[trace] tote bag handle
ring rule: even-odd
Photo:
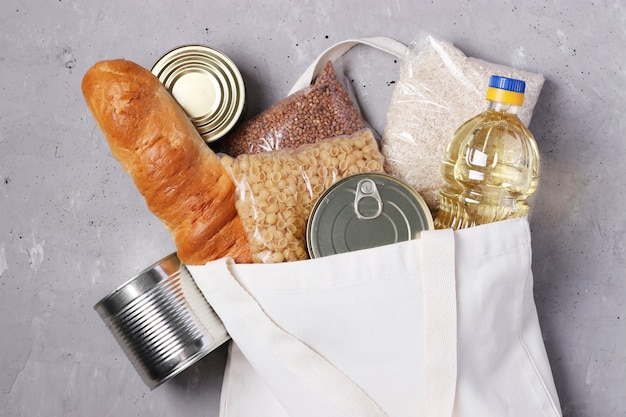
[[[450,229],[433,231],[423,231],[420,236],[423,243],[421,252],[422,269],[424,344],[424,385],[425,417],[452,417],[456,392],[457,370],[457,306],[454,232]]]
[[[355,46],[360,44],[367,45],[401,58],[405,58],[408,53],[408,47],[400,42],[388,37],[370,37],[366,38],[351,39],[340,42],[330,47],[319,55],[310,65],[292,87],[289,93],[290,95],[310,85],[312,81],[316,78],[329,60],[333,61],[343,55]]]

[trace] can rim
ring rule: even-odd
[[[178,258],[176,251],[164,257],[145,268],[115,288],[97,302],[93,307],[101,316],[103,319],[111,317],[115,315],[131,302],[152,289],[159,283],[167,279],[174,271],[179,270],[182,263]],[[132,294],[128,294],[131,290],[131,284],[138,284]]]
[[[140,376],[149,389],[153,390],[182,373],[184,371],[197,364],[202,359],[222,346],[231,338],[227,333],[226,335],[220,339],[215,339],[212,345],[208,345],[203,349],[199,350],[191,356],[187,356],[182,360],[177,360],[178,365],[174,367],[171,371],[164,376],[157,379],[154,379],[140,372]]]

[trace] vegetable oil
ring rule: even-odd
[[[517,110],[523,104],[525,85],[525,81],[494,75],[490,77],[486,97],[488,105],[486,110],[463,123],[456,131],[447,147],[441,170],[446,184],[440,191],[441,200],[439,212],[435,220],[435,229],[447,228],[460,229],[507,219],[526,216],[529,212],[528,197],[536,191],[538,183],[540,158],[536,142],[532,134],[517,116]]]

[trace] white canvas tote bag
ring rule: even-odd
[[[228,258],[188,268],[209,303],[219,315],[232,338],[223,382],[220,412],[222,417],[388,416],[393,417],[503,416],[562,416],[541,334],[533,296],[530,231],[527,219],[516,219],[454,232],[450,230],[422,232],[421,239],[316,259],[289,263],[238,265]],[[323,52],[296,82],[291,91],[297,91],[312,82],[327,60],[335,60],[358,44],[368,45],[401,58],[409,54],[406,46],[390,38],[346,39]]]
[[[422,232],[421,239],[310,260],[277,264],[236,264],[227,258],[188,268],[202,292],[224,323],[233,340],[222,387],[221,417],[381,416],[398,417],[499,416],[561,416],[561,412],[541,333],[533,296],[530,229],[526,219],[515,219],[458,231],[444,230]]]

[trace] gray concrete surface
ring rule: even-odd
[[[80,81],[87,68],[100,59],[124,57],[148,67],[163,53],[181,44],[202,43],[221,49],[239,65],[249,89],[248,116],[256,113],[283,97],[312,59],[329,45],[347,38],[383,35],[408,43],[426,32],[453,42],[468,55],[545,74],[546,82],[530,127],[538,141],[543,160],[543,170],[532,222],[536,300],[546,345],[565,416],[573,417],[626,416],[626,273],[626,191],[625,178],[626,140],[622,106],[626,100],[626,4],[622,1],[433,1],[245,1],[156,0],[151,2],[50,0],[45,2],[5,0],[0,3],[0,64],[1,68],[0,141],[0,416],[217,416],[220,384],[225,355],[223,349],[156,391],[147,390],[91,307],[97,300],[138,271],[175,250],[169,235],[145,206],[132,183],[112,157],[81,96]],[[345,70],[354,83],[364,114],[381,131],[398,66],[389,55],[359,46],[344,59]]]

